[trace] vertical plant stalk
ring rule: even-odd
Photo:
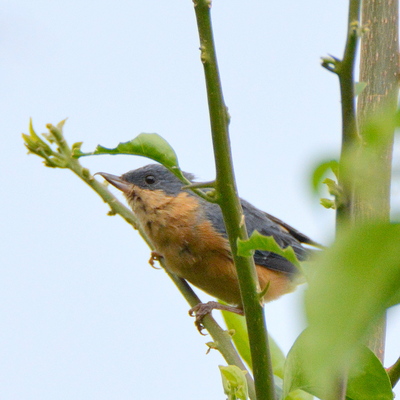
[[[336,214],[336,225],[338,233],[345,227],[352,218],[352,209],[354,201],[356,177],[353,169],[347,167],[351,164],[351,160],[357,154],[361,141],[357,125],[354,84],[355,86],[354,73],[358,41],[361,30],[359,20],[360,14],[361,0],[349,0],[348,28],[347,37],[343,58],[342,60],[334,58],[324,59],[322,65],[329,70],[337,74],[339,79],[340,89],[342,117],[342,143],[339,167],[338,183],[340,196],[336,200],[337,213]]]
[[[247,323],[255,384],[257,400],[275,400],[275,393],[268,339],[263,309],[260,303],[257,292],[258,288],[257,278],[254,263],[252,257],[237,257],[237,239],[247,239],[247,233],[243,218],[243,214],[237,193],[233,168],[228,128],[229,122],[229,115],[224,102],[218,68],[210,15],[211,0],[194,0],[195,10],[200,40],[201,58],[204,69],[207,92],[216,167],[216,190],[217,202],[221,207],[239,280],[242,299]]]
[[[338,182],[338,187],[336,201],[336,228],[338,236],[347,228],[353,219],[353,206],[356,193],[357,178],[356,173],[357,169],[352,167],[353,164],[358,157],[361,143],[361,138],[358,130],[356,114],[355,95],[355,84],[354,73],[359,37],[362,31],[359,20],[360,18],[361,0],[350,0],[349,3],[347,38],[344,53],[342,60],[332,58],[323,60],[322,66],[337,74],[339,79],[342,117],[342,142],[339,167]],[[336,382],[327,400],[343,400],[346,398],[347,380],[347,370],[343,370],[333,372],[338,374]]]
[[[343,58],[338,73],[340,85],[342,116],[342,144],[339,168],[339,178],[338,182],[343,194],[342,199],[339,200],[336,217],[336,225],[338,233],[345,227],[352,218],[352,207],[354,203],[356,177],[352,169],[348,168],[351,162],[350,159],[357,155],[360,139],[357,123],[356,114],[354,84],[355,86],[354,72],[357,48],[360,31],[360,14],[361,0],[350,0],[349,7],[347,39]]]
[[[368,189],[356,194],[354,203],[353,218],[359,222],[373,220],[390,221],[390,195],[392,156],[394,132],[394,128],[388,127],[388,132],[382,129],[380,142],[371,149],[365,137],[366,128],[372,116],[382,113],[389,116],[396,111],[399,88],[399,74],[398,21],[399,17],[398,0],[381,1],[375,0],[364,0],[362,10],[362,23],[367,29],[361,40],[360,81],[368,84],[359,96],[357,117],[361,136],[363,140],[363,151],[372,150],[372,168],[363,176],[361,181],[368,185]],[[384,319],[377,325],[367,344],[382,361],[384,356],[384,343],[386,319]]]

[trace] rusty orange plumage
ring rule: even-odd
[[[158,257],[162,257],[168,270],[214,297],[241,309],[242,305],[238,281],[220,209],[218,205],[207,202],[190,191],[183,189],[184,184],[163,166],[151,164],[125,174],[120,177],[104,173],[98,173],[124,193],[143,230],[151,241]],[[255,251],[254,256],[260,289],[269,286],[263,301],[269,301],[294,290],[298,282],[299,273],[294,265],[284,258],[276,254],[263,251]],[[266,235],[272,235],[281,247],[292,246],[298,258],[302,261],[308,257],[310,251],[303,247],[302,243],[318,245],[308,237],[276,218],[263,212],[244,200],[241,201],[249,236],[255,230]],[[193,179],[192,174],[185,174],[189,180]]]

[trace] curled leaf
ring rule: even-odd
[[[334,200],[329,199],[325,198],[321,198],[320,200],[320,204],[324,207],[328,209],[336,209],[336,204]]]
[[[131,141],[119,143],[116,148],[107,148],[100,145],[97,146],[94,152],[90,153],[82,153],[78,146],[74,149],[73,156],[77,158],[90,155],[101,155],[106,154],[113,155],[117,155],[121,154],[126,155],[133,155],[144,156],[162,164],[179,178],[184,181],[190,184],[190,182],[185,179],[179,167],[178,160],[175,152],[168,142],[158,134],[154,133],[141,133]]]
[[[259,250],[268,251],[279,255],[285,258],[301,270],[301,267],[292,247],[287,247],[283,249],[276,241],[273,236],[265,236],[256,231],[254,231],[248,240],[244,240],[238,239],[238,256],[248,257],[252,255],[254,250]]]
[[[50,146],[43,140],[37,135],[33,127],[32,120],[33,119],[30,119],[29,126],[29,135],[25,134],[22,134],[25,144],[29,151],[36,154],[50,156],[53,152]]]
[[[340,187],[334,180],[327,178],[323,180],[322,183],[326,185],[328,188],[329,193],[334,196],[340,196],[342,192],[342,191]]]
[[[228,400],[248,400],[248,392],[247,383],[245,375],[247,371],[243,371],[238,367],[234,365],[228,366],[219,366],[221,374],[224,390],[225,394],[228,396]]]
[[[312,187],[313,191],[318,194],[324,177],[331,172],[337,177],[338,175],[339,164],[337,160],[327,160],[329,161],[324,161],[314,168],[311,179]]]

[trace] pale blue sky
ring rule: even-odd
[[[199,46],[192,1],[43,1],[3,0],[0,35],[2,166],[3,194],[1,198],[2,244],[0,275],[0,398],[5,400],[112,399],[224,399],[217,365],[226,363],[215,351],[205,356],[207,338],[199,336],[187,314],[188,306],[164,273],[148,266],[149,250],[136,233],[118,217],[107,217],[107,206],[70,172],[45,168],[37,156],[27,156],[19,133],[27,131],[30,116],[38,133],[45,131],[45,124],[68,118],[64,132],[69,142],[84,141],[83,150],[91,150],[99,143],[110,148],[143,132],[158,132],[176,149],[182,168],[205,180],[213,179],[214,169],[202,67],[199,58]],[[320,57],[330,54],[340,57],[344,44],[348,1],[270,2],[261,1],[215,0],[213,10],[214,28],[226,103],[232,118],[231,138],[240,195],[259,207],[275,215],[319,241],[329,244],[334,230],[333,212],[323,209],[309,190],[309,174],[315,164],[328,157],[337,157],[340,145],[340,103],[336,76],[320,67]],[[268,328],[286,352],[303,326],[301,290],[266,306]],[[143,157],[101,157],[85,158],[81,162],[91,170],[119,174],[148,163]],[[390,319],[388,365],[399,355],[399,310],[392,311]]]

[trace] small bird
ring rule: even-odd
[[[152,254],[152,260],[162,259],[166,269],[189,282],[214,297],[227,303],[232,306],[226,306],[216,302],[210,302],[204,307],[196,306],[190,311],[196,313],[196,326],[201,326],[201,318],[215,308],[224,309],[243,314],[242,303],[238,280],[220,208],[217,204],[208,202],[194,193],[164,166],[156,164],[152,164],[127,172],[120,177],[106,173],[98,173],[111,184],[123,192],[141,227],[152,243],[155,250]],[[265,236],[273,236],[278,244],[283,248],[291,246],[300,261],[307,259],[311,251],[303,247],[302,243],[318,246],[316,242],[280,220],[258,209],[241,198],[241,203],[249,236],[256,230]],[[299,272],[293,264],[283,257],[272,252],[255,250],[254,257],[260,289],[268,287],[263,300],[267,302],[273,300],[286,293],[293,291],[299,282]],[[183,173],[188,180],[193,181],[194,177],[191,173]]]

